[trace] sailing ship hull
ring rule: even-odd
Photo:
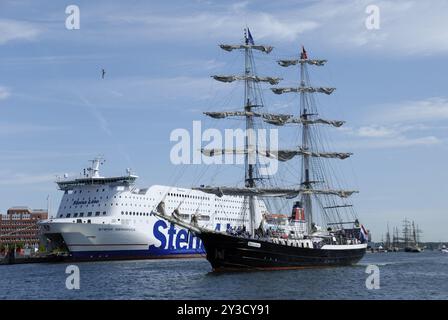
[[[421,248],[417,247],[406,247],[405,249],[405,253],[406,252],[418,253],[422,251]]]
[[[331,266],[345,266],[357,263],[364,255],[366,251],[366,244],[352,245],[350,249],[344,248],[349,246],[328,246],[332,249],[319,248],[304,248],[245,238],[219,233],[202,232],[199,236],[203,242],[207,254],[206,256],[214,271],[262,270],[273,270],[294,269]]]

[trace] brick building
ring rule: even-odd
[[[27,207],[13,207],[8,209],[6,215],[0,215],[0,244],[23,244],[27,246],[39,246],[39,232],[37,222],[40,220],[49,218],[46,210],[38,209],[31,209]]]

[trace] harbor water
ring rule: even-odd
[[[66,286],[66,280],[70,275],[66,273],[67,263],[10,265],[1,266],[0,299],[153,299],[369,299],[448,299],[448,255],[437,251],[427,251],[420,253],[368,253],[357,265],[345,267],[262,272],[212,273],[208,262],[204,259],[90,262],[76,263],[80,273],[79,289],[68,290]],[[376,265],[379,269],[379,289],[367,289],[366,280],[369,275],[365,269],[370,265]]]

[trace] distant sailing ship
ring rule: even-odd
[[[270,88],[275,94],[296,93],[300,95],[300,116],[257,112],[264,105],[259,84],[265,82],[275,86],[282,79],[273,77],[260,77],[255,72],[254,50],[269,54],[274,47],[263,45],[256,45],[248,28],[244,34],[244,43],[236,45],[220,44],[221,48],[226,51],[241,50],[244,54],[245,65],[243,75],[212,76],[216,80],[224,82],[244,81],[244,110],[214,112],[204,112],[208,116],[217,119],[236,117],[244,119],[246,132],[250,132],[256,127],[256,121],[277,126],[301,126],[301,146],[290,149],[263,151],[246,136],[244,149],[202,149],[202,153],[207,156],[222,156],[226,154],[245,154],[245,183],[243,187],[224,187],[202,186],[194,189],[219,196],[229,195],[243,197],[248,202],[250,217],[247,225],[237,229],[230,228],[225,232],[204,229],[193,222],[189,223],[158,212],[154,214],[194,231],[203,242],[207,258],[214,270],[269,269],[290,269],[308,267],[350,265],[356,263],[364,256],[367,245],[367,231],[359,222],[354,213],[353,206],[345,200],[356,191],[334,189],[330,187],[336,179],[324,161],[328,158],[344,159],[350,157],[351,153],[319,151],[322,136],[317,128],[321,125],[340,127],[345,121],[319,119],[314,97],[315,93],[330,94],[336,89],[332,88],[311,86],[308,73],[308,66],[322,66],[328,61],[309,58],[303,46],[299,58],[288,60],[279,60],[278,64],[283,67],[299,65],[301,80],[299,86],[290,88],[278,87]],[[258,163],[251,163],[249,158],[255,154],[269,158],[274,158],[282,162],[292,160],[298,155],[301,161],[297,171],[300,175],[292,187],[279,187],[277,182],[269,184],[269,179],[260,175]],[[287,201],[297,197],[301,198],[293,204],[292,214],[261,214],[257,207],[257,202],[264,199]],[[315,214],[319,210],[325,227],[317,225]],[[344,217],[350,217],[350,221],[343,221]]]
[[[410,221],[406,219],[403,222],[403,231],[404,251],[407,252],[415,252],[417,253],[422,251],[423,250],[419,245],[419,240],[420,236],[419,236],[422,231],[418,228],[418,225],[416,228],[414,221]]]

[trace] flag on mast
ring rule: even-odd
[[[249,29],[248,27],[247,30],[246,44],[249,44],[254,45],[254,41]]]
[[[305,60],[308,59],[306,50],[305,49],[303,45],[302,46],[302,50],[300,58]]]

